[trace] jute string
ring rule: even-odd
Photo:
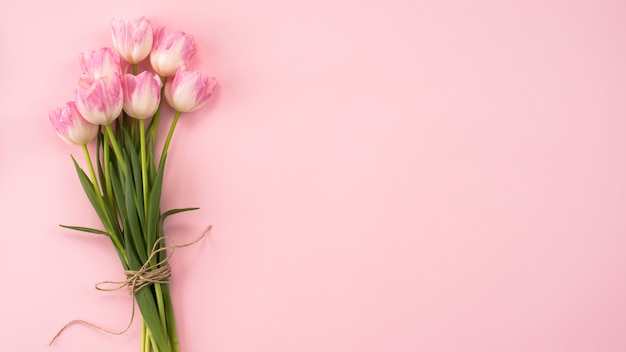
[[[167,284],[171,275],[171,267],[168,263],[176,248],[182,248],[191,246],[203,239],[213,227],[209,226],[200,237],[188,243],[180,245],[170,245],[159,248],[161,242],[165,242],[165,238],[161,237],[155,241],[149,256],[146,261],[138,271],[129,270],[123,271],[127,278],[125,281],[103,281],[96,283],[95,288],[100,291],[117,291],[127,286],[132,297],[132,311],[130,320],[126,328],[120,331],[113,331],[84,320],[73,320],[69,322],[62,328],[58,332],[53,338],[49,344],[50,347],[64,331],[71,326],[77,324],[81,324],[112,335],[119,335],[123,334],[129,330],[134,320],[135,314],[135,305],[136,299],[134,293],[150,285],[157,284]],[[159,253],[170,250],[170,251],[164,259],[153,264],[149,264]]]

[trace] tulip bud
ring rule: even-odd
[[[109,77],[103,77],[96,80],[91,80],[86,78],[82,78],[79,83],[74,92],[76,104],[77,108],[86,120],[92,123],[100,125],[108,125],[120,115],[123,105],[123,95],[121,85],[120,75],[116,73]]]
[[[144,71],[138,75],[127,74],[122,78],[123,101],[123,110],[130,116],[139,119],[146,119],[154,115],[160,103],[160,91],[162,86],[162,82],[158,75],[148,71]]]
[[[106,47],[99,50],[95,50],[82,53],[79,56],[79,62],[83,76],[87,77],[92,80],[96,80],[102,77],[107,77],[112,75],[115,73],[121,73],[120,59],[117,53],[111,48]]]
[[[152,51],[150,54],[150,61],[153,68],[159,75],[167,77],[174,75],[179,66],[187,64],[195,52],[192,36],[183,32],[172,32],[165,28],[160,28],[155,33]]]
[[[216,78],[203,75],[199,71],[188,70],[185,66],[181,66],[177,71],[173,79],[168,80],[165,86],[164,92],[167,103],[176,110],[180,112],[189,112],[194,111],[202,107],[208,100],[212,94],[217,82]]]
[[[112,20],[112,34],[113,46],[116,52],[125,60],[132,64],[137,64],[147,57],[152,47],[153,41],[153,35],[151,22],[143,17],[137,21],[123,20]]]
[[[68,144],[81,145],[85,145],[96,137],[98,130],[98,126],[91,123],[84,119],[78,110],[74,102],[68,102],[62,107],[58,107],[49,112],[49,119],[60,138]]]

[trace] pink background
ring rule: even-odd
[[[195,239],[209,223],[215,226],[209,239],[175,254],[172,284],[183,352],[228,352],[547,351],[626,351],[626,3],[618,0],[550,1],[431,1],[413,0],[219,1],[3,1],[0,13],[0,62],[2,122],[0,132],[1,245],[0,337],[2,351],[48,351],[48,341],[67,321],[81,317],[111,329],[123,329],[130,318],[131,301],[126,292],[103,293],[92,288],[96,281],[123,278],[119,262],[106,238],[62,230],[57,223],[99,226],[76,178],[68,154],[81,152],[60,142],[47,121],[47,111],[70,99],[78,76],[77,53],[110,45],[110,19],[148,16],[156,24],[194,34],[199,52],[192,66],[220,78],[220,89],[208,107],[182,118],[171,151],[163,208],[201,206],[201,211],[178,216],[167,225],[168,232],[178,244]],[[129,333],[115,337],[77,325],[67,331],[51,351],[139,351],[140,326],[136,321]]]

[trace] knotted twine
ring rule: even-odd
[[[130,320],[126,328],[120,331],[113,331],[84,320],[79,319],[70,321],[62,328],[58,332],[53,338],[49,344],[50,347],[56,340],[66,329],[75,324],[81,324],[112,335],[121,335],[129,330],[134,320],[136,299],[134,294],[140,290],[150,285],[157,284],[168,284],[172,272],[169,260],[177,248],[182,248],[191,246],[203,239],[213,227],[209,226],[200,237],[188,243],[180,245],[172,245],[159,248],[161,241],[165,242],[165,237],[161,237],[155,241],[150,254],[146,261],[139,270],[124,270],[127,279],[123,281],[102,281],[95,284],[97,290],[106,292],[115,291],[128,287],[129,291],[132,296],[132,311]],[[149,264],[160,252],[171,250],[164,259],[153,264]]]

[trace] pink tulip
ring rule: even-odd
[[[123,20],[112,20],[112,31],[113,47],[118,54],[127,61],[132,64],[137,64],[147,57],[152,47],[153,41],[153,35],[151,22],[143,17],[137,21]]]
[[[117,53],[111,48],[106,47],[99,50],[95,50],[79,54],[79,61],[83,76],[87,77],[92,80],[96,80],[102,77],[107,77],[112,75],[115,73],[121,73],[120,59]]]
[[[74,102],[68,102],[62,107],[58,107],[49,112],[49,118],[59,137],[68,144],[80,145],[84,145],[90,142],[97,134],[98,130],[98,126],[91,123],[84,119],[78,110]]]
[[[162,82],[158,75],[148,71],[144,71],[138,75],[127,74],[122,78],[123,101],[123,110],[130,116],[139,119],[146,119],[154,115],[160,103],[160,91],[162,86]]]
[[[183,32],[172,32],[165,28],[160,28],[155,33],[152,51],[150,54],[150,61],[154,70],[162,76],[168,77],[174,75],[179,66],[187,64],[195,52],[192,36]]]
[[[116,73],[109,77],[103,77],[96,80],[91,80],[86,78],[82,78],[79,83],[74,92],[77,108],[86,120],[92,123],[100,125],[107,125],[113,121],[120,115],[123,105],[123,96],[120,75]]]
[[[164,92],[166,100],[171,107],[180,112],[189,112],[194,111],[202,107],[208,100],[212,94],[217,82],[216,78],[203,75],[199,71],[188,70],[185,66],[181,66],[177,71],[175,77],[167,81]]]

